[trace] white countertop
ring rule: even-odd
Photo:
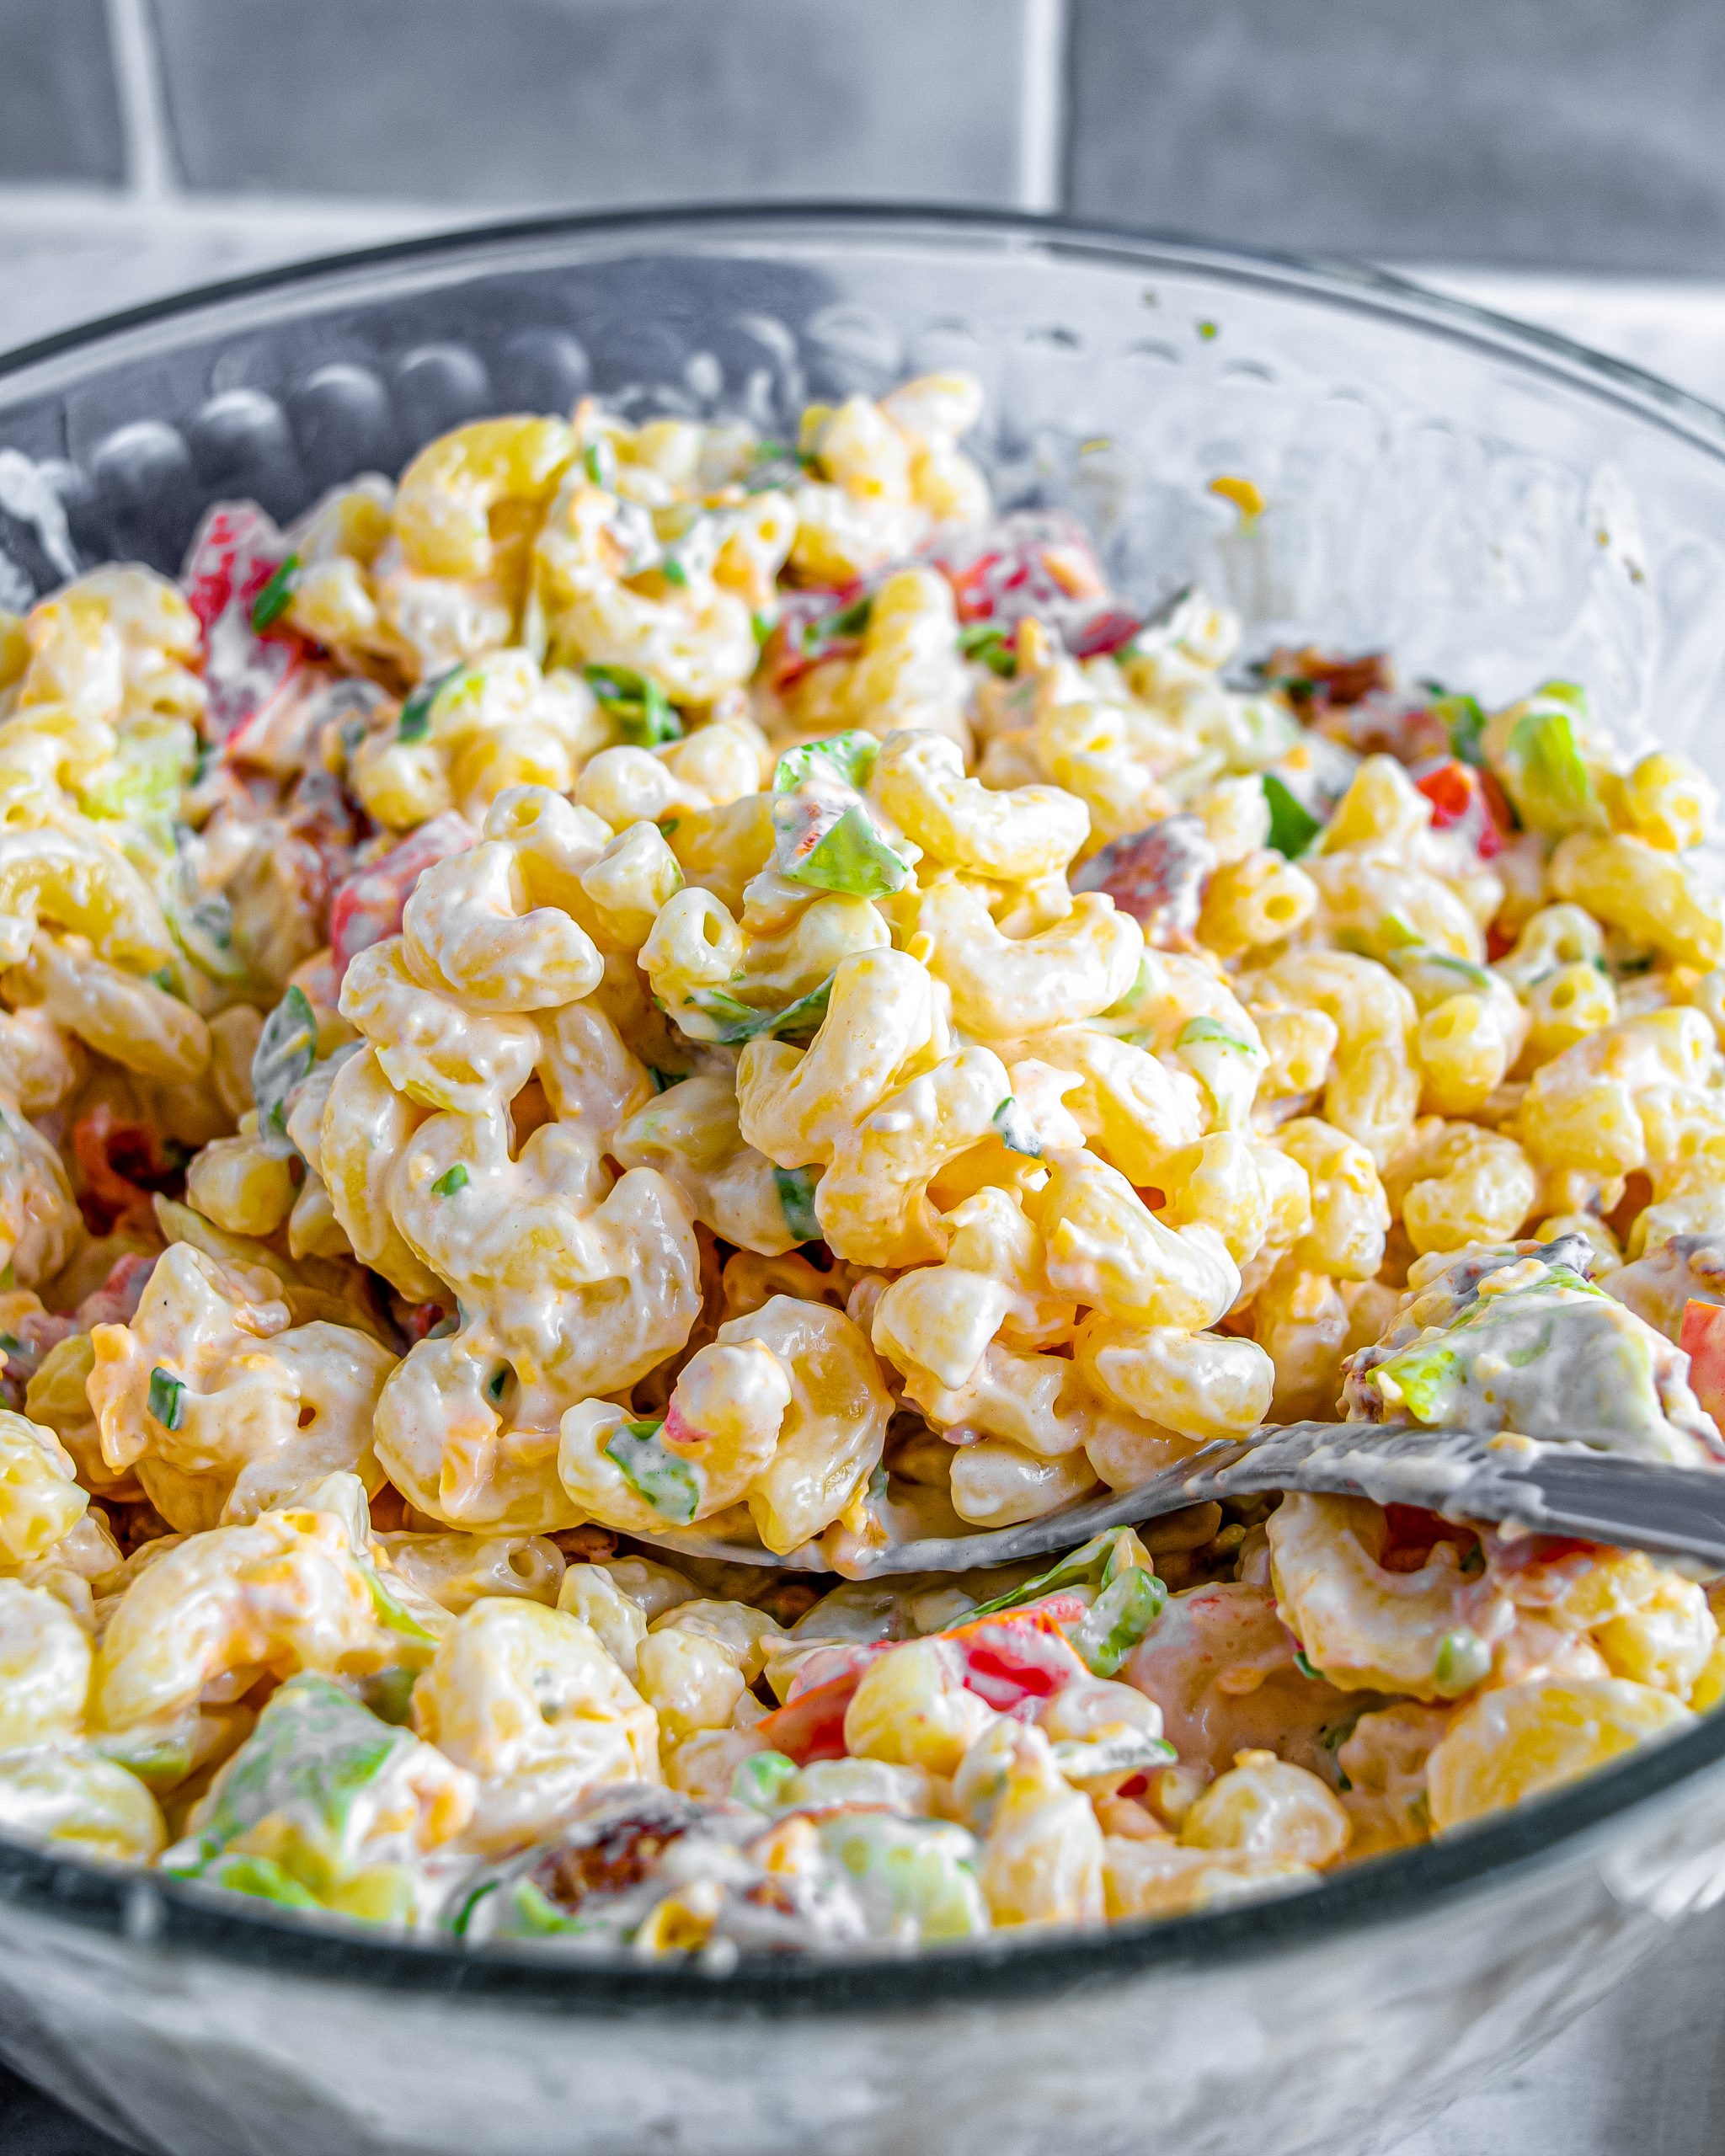
[[[1695,1923],[1651,1967],[1503,2082],[1462,2102],[1397,2148],[1397,2156],[1718,2156],[1725,2148],[1725,1909]],[[0,214],[0,350],[164,293],[259,267],[426,228],[424,214],[379,212],[361,220],[270,213],[252,216],[167,208],[159,216],[143,211],[120,233],[111,218],[88,224],[75,210],[45,203],[39,215]],[[1521,316],[1671,379],[1693,393],[1725,405],[1725,286],[1426,270],[1411,274],[1504,313]],[[31,2120],[27,2145],[5,2135],[9,2156],[83,2156],[78,2129]]]

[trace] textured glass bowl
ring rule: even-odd
[[[1718,708],[1725,658],[1725,419],[1631,370],[1369,273],[1009,217],[807,209],[550,221],[426,242],[254,278],[56,339],[0,363],[0,604],[18,606],[83,565],[117,556],[174,568],[208,502],[250,494],[281,517],[361,468],[393,469],[435,432],[485,412],[563,407],[589,387],[633,412],[739,413],[782,434],[801,405],[947,364],[975,368],[990,391],[980,446],[1002,499],[1067,501],[1099,531],[1117,584],[1146,602],[1196,577],[1242,611],[1254,648],[1285,636],[1392,649],[1403,670],[1503,698],[1552,673],[1579,678],[1622,734],[1682,744],[1725,778]],[[1725,1716],[1568,1790],[1423,1849],[1345,1870],[1306,1893],[1088,1936],[1010,1936],[915,1960],[761,1965],[721,1977],[642,1963],[572,1966],[528,1951],[457,1953],[294,1920],[204,1889],[0,1844],[0,2052],[109,2129],[172,2156],[638,2156],[655,2147],[706,2156],[885,2156],[1338,2152],[1381,2147],[1555,2031],[1725,1888]],[[1249,478],[1268,504],[1248,530],[1210,481]]]

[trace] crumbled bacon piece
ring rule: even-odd
[[[1181,947],[1188,942],[1197,926],[1204,887],[1217,864],[1217,857],[1198,815],[1182,814],[1164,818],[1142,831],[1113,841],[1087,862],[1071,878],[1073,892],[1099,891],[1111,897],[1118,907],[1140,921],[1148,941],[1162,948]]]

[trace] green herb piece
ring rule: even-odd
[[[9,1332],[0,1331],[0,1351],[8,1355],[20,1354],[24,1352],[22,1342],[14,1336]]]
[[[1175,1043],[1177,1049],[1183,1049],[1199,1043],[1211,1043],[1248,1057],[1253,1056],[1257,1052],[1250,1043],[1209,1017],[1199,1016],[1187,1022],[1179,1033]]]
[[[866,632],[871,620],[873,599],[873,594],[865,594],[845,607],[811,624],[805,632],[805,645],[860,637]]]
[[[317,1059],[317,1025],[312,1006],[302,990],[294,985],[264,1022],[251,1065],[251,1079],[260,1136],[286,1145],[286,1102],[291,1091],[305,1079]]]
[[[250,614],[253,629],[260,633],[269,629],[285,614],[291,602],[296,574],[302,564],[298,554],[291,552],[256,595]]]
[[[694,1007],[719,1024],[714,1038],[723,1044],[735,1044],[760,1037],[785,1038],[807,1038],[815,1033],[826,1015],[832,983],[830,974],[816,989],[777,1011],[753,1008],[723,990],[700,990],[690,999]]]
[[[753,611],[750,616],[751,629],[757,650],[764,646],[772,634],[774,624],[761,611]]]
[[[162,1427],[171,1432],[179,1430],[184,1420],[184,1401],[187,1388],[184,1383],[159,1365],[152,1369],[147,1392],[147,1412]]]
[[[660,563],[660,573],[665,582],[676,588],[686,589],[690,581],[686,570],[676,555],[666,553]]]
[[[314,1895],[280,1865],[266,1857],[238,1854],[218,1854],[195,1874],[206,1882],[295,1909],[316,1911],[323,1907]]]
[[[1322,1673],[1311,1662],[1303,1649],[1296,1650],[1294,1658],[1295,1666],[1301,1674],[1309,1679],[1319,1682],[1325,1682]]]
[[[445,686],[463,670],[458,665],[416,686],[403,703],[398,718],[397,739],[403,743],[414,743],[424,739],[430,734],[433,705]]]
[[[465,1165],[457,1162],[431,1184],[432,1193],[440,1198],[446,1198],[453,1195],[467,1186],[469,1180],[468,1171]]]
[[[857,791],[867,785],[882,745],[878,737],[861,729],[852,729],[820,740],[802,744],[784,752],[776,761],[771,790],[776,795],[793,792],[811,780]]]
[[[669,1071],[649,1065],[648,1073],[656,1095],[662,1094],[683,1081],[687,1073]]]
[[[1112,1678],[1160,1616],[1168,1597],[1165,1583],[1147,1568],[1135,1566],[1118,1573],[1103,1588],[1087,1614],[1070,1636],[1073,1646],[1094,1677]]]
[[[512,1373],[507,1364],[499,1366],[486,1384],[485,1390],[488,1397],[494,1403],[500,1402]]]
[[[693,1521],[700,1504],[701,1486],[694,1465],[665,1449],[660,1422],[643,1421],[621,1423],[603,1448],[606,1456],[618,1467],[633,1492],[672,1523],[686,1526]]]
[[[1005,1145],[1010,1150],[1032,1158],[1041,1158],[1043,1147],[1026,1113],[1012,1096],[1002,1100],[993,1113],[991,1121]]]
[[[740,1762],[734,1774],[730,1793],[732,1801],[768,1813],[778,1808],[786,1788],[799,1771],[796,1763],[782,1753],[770,1751],[755,1753]]]
[[[1307,851],[1323,827],[1322,822],[1304,806],[1283,781],[1273,773],[1262,773],[1261,782],[1270,812],[1269,846],[1291,861]]]
[[[1488,1646],[1472,1630],[1463,1627],[1445,1636],[1441,1642],[1434,1666],[1433,1681],[1441,1695],[1451,1699],[1476,1688],[1491,1671],[1492,1656]]]
[[[1460,1567],[1461,1574],[1466,1577],[1477,1577],[1485,1570],[1485,1559],[1482,1549],[1477,1542],[1462,1559]]]
[[[159,829],[174,824],[183,792],[195,770],[199,747],[193,728],[185,722],[143,719],[135,722],[116,743],[112,755],[77,784],[80,806],[92,817],[121,819]]]
[[[1512,725],[1499,772],[1509,798],[1524,825],[1552,835],[1604,827],[1606,819],[1578,738],[1576,726],[1580,691],[1569,684],[1546,684]]]
[[[583,467],[590,483],[608,489],[614,485],[616,476],[616,455],[614,446],[607,438],[601,437],[587,443],[582,452]]]
[[[788,1170],[775,1166],[772,1171],[787,1228],[798,1243],[820,1240],[822,1230],[814,1209],[814,1194],[820,1170],[809,1166]]]
[[[847,1875],[864,1909],[871,1936],[934,1942],[975,1936],[989,1929],[989,1917],[975,1871],[975,1843],[969,1832],[948,1822],[902,1818],[889,1812],[840,1809],[817,1818],[814,1827],[824,1854]]]
[[[910,880],[911,867],[883,838],[863,806],[856,803],[845,810],[807,850],[796,846],[776,865],[787,878],[813,889],[862,899],[881,898],[902,889]]]
[[[1487,723],[1486,713],[1477,698],[1469,694],[1444,691],[1440,684],[1429,681],[1421,685],[1432,698],[1430,708],[1445,727],[1451,755],[1458,760],[1479,770],[1487,765],[1482,741]]]
[[[583,672],[601,707],[617,728],[625,744],[649,749],[681,739],[683,729],[681,718],[657,680],[636,670],[616,666],[588,664]]]
[[[1017,663],[1015,648],[999,627],[991,623],[977,623],[960,630],[957,644],[961,655],[981,664],[1001,679],[1015,678]]]

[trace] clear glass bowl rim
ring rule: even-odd
[[[1603,1844],[1626,1813],[1678,1796],[1683,1785],[1725,1762],[1725,1710],[1569,1787],[1418,1848],[1346,1866],[1310,1889],[1188,1916],[1119,1924],[1093,1933],[1000,1937],[903,1956],[745,1961],[725,1973],[603,1959],[565,1961],[543,1948],[462,1947],[371,1935],[355,1925],[289,1916],[195,1883],[0,1838],[0,1902],[27,1913],[167,1950],[303,1977],[590,2016],[645,2013],[723,2018],[1013,2004],[1177,1967],[1183,1972],[1316,1946],[1352,1932],[1408,1921]],[[1507,365],[1551,378],[1678,435],[1699,451],[1725,461],[1725,413],[1651,374],[1562,338],[1354,262],[1225,246],[1184,234],[966,207],[812,201],[656,207],[601,214],[557,214],[472,226],[264,270],[109,315],[0,355],[0,388],[49,361],[91,353],[136,331],[275,291],[286,296],[409,264],[455,270],[515,244],[561,239],[579,243],[830,239],[834,246],[967,246],[1192,274],[1372,316],[1488,353]]]

